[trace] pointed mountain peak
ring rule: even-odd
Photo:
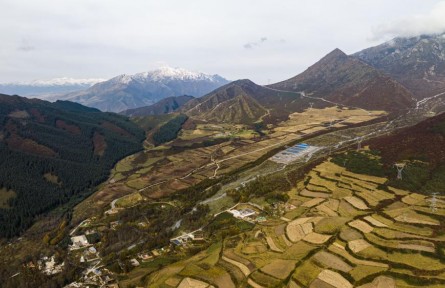
[[[335,49],[329,53],[324,57],[321,60],[321,61],[326,60],[336,59],[343,58],[347,58],[348,56],[343,51],[338,48]]]

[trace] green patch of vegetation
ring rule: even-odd
[[[202,260],[201,260],[199,264],[203,267],[210,267],[216,265],[217,262],[219,261],[221,249],[222,249],[222,241],[217,241],[219,242],[214,243],[208,248],[206,252],[208,255],[207,257]]]
[[[116,207],[129,207],[134,205],[143,200],[143,198],[139,192],[137,192],[123,197],[116,201]]]
[[[351,275],[355,281],[359,281],[369,276],[369,275],[373,275],[384,271],[388,269],[387,268],[381,267],[365,266],[363,265],[359,265],[352,270],[350,272]]]
[[[208,205],[204,205],[200,204],[197,207],[184,216],[182,223],[181,222],[182,227],[192,231],[197,229],[201,227],[206,224],[209,219],[207,217],[210,210]]]
[[[387,172],[389,174],[392,176],[389,180],[388,185],[399,189],[406,190],[414,192],[419,192],[427,194],[432,192],[436,192],[445,191],[445,165],[435,167],[425,162],[417,161],[408,162],[402,172],[402,180],[398,179],[395,179],[396,172],[395,168]]]
[[[55,213],[64,213],[93,192],[97,186],[108,178],[111,168],[122,158],[141,150],[145,132],[127,118],[113,113],[105,113],[75,103],[59,101],[54,103],[42,101],[31,101],[25,98],[12,96],[4,96],[8,101],[0,103],[0,130],[5,138],[0,144],[0,186],[14,191],[16,196],[9,201],[10,210],[0,209],[0,237],[9,237],[16,236],[29,227],[37,216],[50,211],[56,208],[63,207]],[[46,147],[56,153],[52,156],[38,149],[17,149],[16,145],[9,145],[8,141],[23,143],[27,141]],[[28,111],[31,115],[25,126],[17,119],[7,116],[12,112],[18,109]],[[94,135],[101,135],[105,144],[101,155],[95,154]],[[72,133],[56,126],[61,121],[75,125],[80,133]],[[101,125],[106,122],[126,132],[126,136]],[[54,185],[54,182],[63,183],[63,185]]]
[[[299,283],[303,284],[305,288],[310,286],[309,285],[318,275],[322,270],[321,268],[311,261],[309,260],[304,262],[299,266],[297,267],[292,277],[294,279]]]
[[[244,231],[251,230],[254,226],[254,224],[235,218],[233,215],[227,212],[224,212],[215,217],[213,221],[204,229],[209,232],[209,234],[216,236],[216,238],[228,236],[232,235],[236,235]]]
[[[263,273],[259,271],[254,271],[250,276],[255,282],[266,287],[275,287],[281,282],[280,280]]]
[[[362,152],[354,151],[350,151],[345,153],[337,155],[333,157],[332,162],[340,166],[345,168],[349,171],[355,173],[381,177],[385,176],[385,172],[382,165],[379,160],[378,153],[377,151],[360,151]]]
[[[260,177],[253,181],[248,182],[242,187],[236,190],[234,189],[227,192],[227,195],[233,198],[235,202],[247,202],[250,198],[255,197],[264,197],[268,202],[281,201],[286,202],[290,197],[284,192],[288,191],[292,188],[289,182],[286,178],[286,175],[275,175],[273,176],[266,176]]]
[[[153,135],[152,137],[153,141],[156,146],[170,141],[175,139],[180,131],[182,126],[184,123],[188,118],[186,115],[181,114],[176,117],[170,120],[161,126],[159,128]]]
[[[131,120],[144,130],[148,132],[162,124],[167,122],[176,116],[178,114],[166,114],[162,115],[153,115],[141,117],[137,117],[131,118]]]
[[[315,227],[315,232],[323,234],[333,234],[340,231],[341,229],[349,219],[350,218],[342,217],[333,217],[329,218],[326,218],[317,223]]]

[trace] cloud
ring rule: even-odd
[[[24,39],[22,39],[20,44],[17,48],[18,51],[28,52],[36,49],[36,47],[30,44],[28,40]]]
[[[260,47],[263,43],[267,41],[269,39],[266,37],[262,37],[257,41],[253,42],[249,42],[243,45],[244,48],[247,49],[253,49],[257,47]]]
[[[445,32],[445,1],[441,1],[435,5],[432,10],[426,14],[416,15],[408,17],[400,18],[394,21],[383,23],[377,26],[372,29],[372,36],[370,40],[380,40],[395,37],[408,37],[417,36],[425,34],[440,34]]]

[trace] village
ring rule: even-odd
[[[80,266],[84,267],[81,277],[75,281],[64,287],[66,288],[96,287],[107,288],[119,288],[118,275],[106,268],[102,262],[103,256],[98,252],[101,238],[100,231],[94,227],[95,217],[84,221],[72,230],[70,234],[70,244],[67,249],[68,254],[77,261]],[[143,264],[155,260],[156,258],[177,253],[182,253],[194,247],[199,247],[211,241],[211,236],[206,234],[204,227],[194,231],[177,236],[170,239],[170,244],[166,246],[155,249],[139,251],[129,254],[127,261],[132,267],[136,268]],[[269,217],[262,207],[254,203],[239,203],[230,208],[214,215],[216,217],[223,213],[227,213],[231,215],[235,218],[252,224],[264,222]],[[38,262],[36,267],[33,263],[28,264],[29,269],[37,269],[48,275],[54,275],[60,273],[64,266],[64,262],[58,264],[54,256],[43,256]],[[273,214],[278,216],[282,214],[278,211],[289,211],[296,207],[285,203],[277,203]],[[119,229],[120,221],[111,221],[109,224],[109,229]],[[132,251],[141,243],[136,243],[126,249]],[[123,265],[122,261],[118,259],[118,264]]]

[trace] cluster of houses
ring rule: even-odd
[[[119,288],[119,286],[116,282],[116,280],[112,277],[112,273],[107,269],[102,267],[103,268],[94,268],[86,270],[83,274],[83,278],[78,281],[71,283],[63,288],[66,288],[100,287],[103,288]]]
[[[36,264],[32,261],[28,262],[29,263],[24,264],[24,267],[30,269],[37,269],[41,271],[45,274],[51,276],[49,275],[54,275],[59,273],[62,272],[64,266],[64,262],[60,263],[57,263],[54,255],[50,257],[46,256],[44,256],[39,260],[38,260]]]
[[[197,244],[201,243],[205,241],[205,237],[203,232],[204,231],[199,230],[173,238],[169,241],[173,244],[179,246],[185,246],[188,244]]]
[[[38,269],[42,271],[44,274],[49,275],[53,275],[57,274],[61,272],[64,266],[64,262],[57,264],[55,260],[55,256],[49,257],[45,256],[41,259],[37,261],[37,265]]]
[[[251,204],[247,205],[243,204],[244,208],[236,208],[239,206],[237,205],[226,211],[234,216],[233,217],[252,223],[263,222],[267,220],[265,216],[260,215],[259,211],[257,210],[262,210],[261,208],[256,205]],[[252,207],[250,208],[247,207]]]

